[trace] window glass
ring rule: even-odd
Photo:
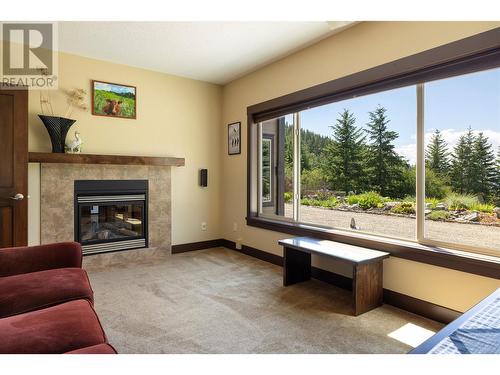
[[[425,84],[425,143],[426,187],[425,237],[433,241],[452,242],[462,245],[500,250],[500,213],[497,209],[500,205],[500,68],[436,81]]]
[[[263,137],[262,142],[262,199],[263,204],[272,204],[272,200],[273,196],[271,193],[273,189],[272,182],[272,155],[273,150],[272,149],[273,137]]]
[[[300,221],[335,228],[367,232],[386,236],[415,240],[416,226],[415,213],[416,111],[416,87],[413,86],[350,99],[300,112],[301,144],[301,186]]]
[[[293,218],[293,159],[294,151],[293,128],[293,116],[290,115],[262,122],[260,125],[260,179],[259,183],[260,189],[260,200],[261,204],[260,211],[260,216]]]

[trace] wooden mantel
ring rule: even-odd
[[[137,156],[113,155],[79,154],[57,153],[29,152],[29,162],[48,163],[60,163],[83,164],[104,164],[127,165],[139,165],[162,166],[185,166],[185,158],[165,157]]]

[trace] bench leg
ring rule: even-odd
[[[294,284],[300,282],[310,280],[311,276],[311,254],[290,248],[284,247],[283,272],[283,285],[286,286]]]
[[[383,297],[383,262],[381,261],[365,264],[360,264],[354,267],[353,278],[354,315],[356,316],[382,305]]]

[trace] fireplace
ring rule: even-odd
[[[74,229],[75,241],[81,242],[84,254],[90,254],[148,247],[148,180],[74,180],[74,187],[75,227]]]

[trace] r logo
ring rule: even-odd
[[[5,76],[11,75],[22,76],[20,75],[31,76],[40,75],[41,70],[44,70],[45,74],[50,75],[54,74],[54,67],[53,56],[54,46],[53,23],[2,23],[3,46],[2,73]]]

